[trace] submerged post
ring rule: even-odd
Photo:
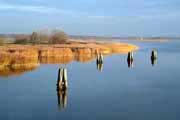
[[[134,67],[133,66],[133,53],[132,52],[128,52],[127,61],[129,69],[130,68]]]
[[[97,65],[99,62],[99,55],[98,53],[96,60]]]
[[[157,59],[157,51],[156,50],[152,50],[151,55],[151,59]]]
[[[100,57],[100,62],[103,63],[103,56],[101,52]]]
[[[151,63],[153,67],[155,64],[156,64],[158,55],[157,56],[157,51],[156,50],[152,50],[151,55]]]
[[[67,69],[65,67],[63,70],[64,82],[67,89],[68,85],[68,83],[67,80],[68,82],[67,77]]]
[[[96,62],[97,68],[101,73],[103,69],[103,62]]]
[[[98,54],[97,57],[96,62],[99,63],[103,63],[103,57],[102,53]]]
[[[57,87],[57,93],[58,101],[58,105],[63,108],[66,108],[67,104],[67,90],[68,86],[67,73],[67,69],[65,68],[59,68],[58,72]]]
[[[133,61],[133,52],[128,52],[128,55],[127,60],[129,61]]]
[[[63,89],[68,87],[67,76],[67,69],[65,68],[60,68],[58,74],[58,78],[57,83],[58,81],[57,85],[58,85],[60,89]]]
[[[133,60],[129,60],[129,62],[127,59],[128,66],[129,68],[133,68]]]
[[[102,53],[101,53],[97,55],[96,63],[97,67],[98,70],[101,71],[103,70],[103,57]]]

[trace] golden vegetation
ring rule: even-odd
[[[65,44],[45,45],[9,45],[1,46],[0,49],[0,65],[18,64],[31,62],[39,62],[40,58],[45,59],[60,58],[67,57],[71,56],[71,59],[77,59],[77,56],[86,56],[90,57],[95,56],[99,53],[101,53],[105,55],[114,54],[122,54],[138,49],[138,47],[136,46],[123,43],[114,43],[94,42],[87,41],[89,42],[85,42],[72,41],[72,44]]]
[[[17,44],[8,44],[4,45],[5,42],[4,39],[0,39],[0,76],[3,75],[14,74],[12,73],[18,74],[24,72],[22,71],[26,71],[34,69],[41,63],[55,63],[66,64],[74,60],[76,61],[83,62],[88,62],[92,60],[100,53],[104,55],[118,54],[122,54],[127,53],[130,51],[133,51],[138,49],[138,47],[136,46],[123,43],[103,42],[98,42],[95,40],[77,40],[69,39],[65,32],[60,31],[56,31],[50,34],[46,34],[42,32],[36,33],[38,32],[34,32],[29,36],[20,36],[16,37],[15,42]]]

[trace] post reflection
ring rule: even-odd
[[[67,99],[68,89],[67,74],[67,69],[65,68],[60,68],[58,72],[57,87],[57,93],[58,101],[58,105],[60,109],[65,109],[67,106]]]
[[[129,68],[133,68],[133,53],[132,52],[128,52],[127,61],[127,62]]]
[[[151,58],[151,62],[152,66],[156,65],[157,63],[157,59],[153,58]]]
[[[102,54],[98,54],[97,57],[96,61],[97,71],[98,69],[101,73],[103,69],[103,55]]]
[[[133,68],[134,67],[133,60],[127,60],[128,68]]]
[[[98,69],[101,73],[103,70],[103,63],[100,63],[96,62],[97,67],[97,71]]]
[[[58,102],[58,106],[61,110],[63,108],[64,110],[67,106],[67,95],[68,91],[65,87],[64,89],[59,89],[59,87],[57,87],[57,92]]]

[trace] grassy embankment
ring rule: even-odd
[[[35,68],[41,63],[53,63],[66,64],[74,60],[80,62],[87,62],[92,60],[96,58],[97,54],[102,53],[103,55],[122,54],[126,54],[127,52],[137,50],[138,48],[137,46],[124,43],[106,42],[99,42],[91,40],[86,41],[80,40],[70,40],[70,41],[64,44],[48,44],[30,45],[26,45],[8,44],[0,46],[0,71],[4,71],[5,67],[7,71],[11,71],[22,70],[31,70]]]

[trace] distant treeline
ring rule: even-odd
[[[24,34],[0,34],[0,45],[12,43],[13,44],[60,44],[68,41],[69,38],[76,39],[84,39],[84,40],[88,39],[105,40],[112,40],[116,39],[123,40],[154,40],[154,41],[166,39],[167,40],[180,40],[180,37],[132,37],[115,37],[97,36],[88,36],[76,35],[72,35],[68,36],[65,32],[58,30],[54,30],[51,32],[41,32],[43,31],[38,32],[34,32],[30,35]]]
[[[0,35],[0,45],[12,43],[10,44],[61,44],[67,42],[69,38],[67,34],[64,32],[59,30],[55,30],[49,33],[43,32],[34,32],[30,35],[18,34],[20,35]]]
[[[145,39],[150,39],[154,40],[159,39],[170,39],[168,40],[175,39],[179,39],[180,41],[180,37],[139,37],[133,36],[135,37],[131,36],[133,37],[113,37],[99,36],[86,36],[76,35],[72,35],[69,37],[76,39],[120,39],[121,40],[126,39],[130,40]]]

